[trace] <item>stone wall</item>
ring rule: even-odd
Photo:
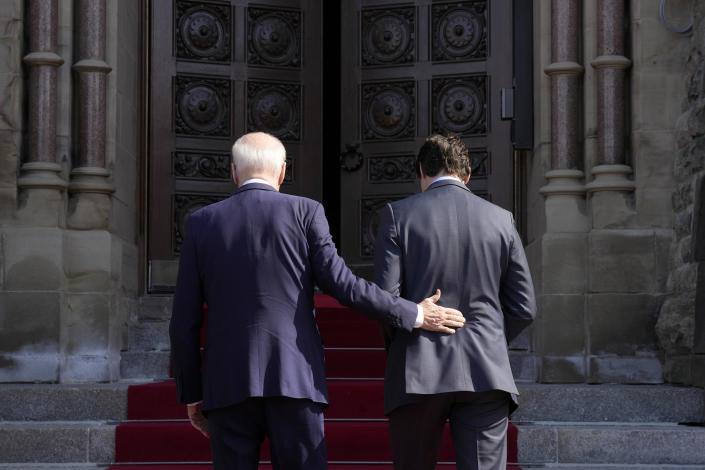
[[[78,1],[58,0],[58,43],[56,52],[64,62],[57,69],[56,128],[56,161],[61,167],[58,176],[70,189],[43,189],[18,187],[20,167],[27,157],[23,140],[23,77],[28,73],[21,60],[27,53],[22,31],[27,25],[27,3],[21,0],[5,0],[0,6],[0,30],[6,33],[0,53],[0,68],[3,78],[0,89],[10,105],[2,104],[7,116],[0,125],[0,265],[0,382],[94,382],[118,380],[120,353],[126,341],[126,324],[136,303],[138,271],[137,232],[137,177],[139,86],[139,34],[140,1],[107,1],[105,61],[111,69],[107,75],[105,167],[109,186],[116,188],[114,193],[81,192],[81,187],[71,188],[76,176],[70,172],[78,166],[77,96],[76,35]]]
[[[677,122],[677,149],[673,163],[668,169],[672,171],[675,179],[675,189],[671,190],[674,221],[674,237],[671,255],[671,267],[668,279],[668,294],[660,310],[657,327],[658,339],[665,352],[665,378],[670,382],[705,386],[705,126],[705,15],[705,5],[695,1],[694,22],[694,33],[688,44],[688,58],[687,97],[683,100],[685,110]]]
[[[659,21],[658,2],[626,1],[626,61],[599,49],[601,7],[619,2],[580,1],[579,8],[580,19],[575,34],[580,36],[580,50],[574,66],[553,56],[551,46],[555,25],[551,18],[552,2],[534,2],[535,119],[535,148],[528,169],[528,255],[536,283],[539,306],[534,338],[538,364],[537,379],[543,382],[580,382],[659,383],[664,381],[663,356],[665,345],[657,336],[656,321],[668,290],[667,283],[674,219],[671,198],[674,188],[673,163],[676,152],[676,122],[685,93],[685,62],[688,40],[670,33]],[[576,162],[556,170],[551,122],[553,73],[573,73],[579,75],[579,133],[574,138],[580,150]],[[600,116],[599,95],[606,92],[599,80],[600,67],[608,60],[611,67],[626,67],[626,104],[607,110],[625,115],[625,153],[617,155],[619,165],[606,161],[600,143],[606,123]],[[688,21],[688,2],[673,1],[667,11],[673,21]]]

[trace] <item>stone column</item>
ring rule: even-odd
[[[29,34],[29,52],[23,59],[28,69],[28,132],[26,160],[21,167],[21,175],[17,182],[20,192],[23,218],[35,224],[56,226],[63,218],[63,193],[67,184],[59,175],[62,168],[56,161],[56,108],[57,68],[63,64],[63,59],[57,55],[57,30],[58,0],[29,0],[27,7]]]
[[[584,315],[588,219],[586,213],[585,188],[583,183],[581,127],[583,66],[579,62],[582,31],[581,22],[583,2],[579,0],[552,0],[551,5],[551,64],[543,69],[550,78],[551,110],[551,168],[545,176],[549,183],[539,190],[545,198],[546,231],[541,238],[540,257],[540,290],[538,294],[539,317],[534,327],[537,350],[540,356],[540,381],[562,383],[583,382],[587,375]]]
[[[76,23],[78,40],[77,61],[73,66],[75,74],[76,113],[78,126],[77,139],[77,160],[71,173],[71,182],[68,189],[71,193],[69,227],[81,229],[107,228],[110,209],[110,195],[115,189],[109,181],[110,173],[105,167],[106,121],[106,89],[107,75],[112,69],[105,61],[106,9],[105,0],[76,0],[77,19]]]
[[[596,69],[597,78],[598,143],[597,165],[591,169],[595,179],[587,185],[587,191],[593,195],[593,218],[597,227],[618,223],[632,212],[625,203],[623,195],[599,195],[600,192],[609,192],[628,193],[634,191],[634,182],[627,177],[632,173],[632,168],[626,164],[625,143],[625,73],[632,63],[625,55],[625,31],[624,26],[625,0],[598,0],[597,23],[597,57],[591,61],[592,67]]]
[[[546,197],[547,227],[548,232],[583,232],[587,230],[584,205],[585,186],[581,183],[585,174],[580,169],[579,125],[581,108],[580,103],[581,92],[580,79],[584,69],[582,65],[578,63],[580,30],[579,23],[582,7],[582,0],[552,0],[551,9],[551,47],[552,63],[545,68],[544,72],[551,77],[551,170],[545,174],[549,183],[539,191]]]

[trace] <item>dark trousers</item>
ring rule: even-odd
[[[327,452],[324,438],[323,405],[308,400],[283,397],[251,398],[239,404],[207,412],[214,469],[219,470],[257,470],[261,444],[266,436],[270,439],[271,458],[274,469],[287,470],[323,470],[327,468]]]
[[[505,470],[507,457],[506,450],[506,434],[508,422],[510,395],[502,391],[488,391],[486,392],[457,392],[431,395],[418,401],[395,409],[389,414],[391,447],[395,470],[434,470],[437,462],[445,423],[449,419],[452,438],[455,450],[457,470]]]

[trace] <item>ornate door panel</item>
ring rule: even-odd
[[[282,191],[320,199],[321,159],[321,119],[321,0],[274,0],[251,3],[241,0],[225,1],[151,0],[150,121],[148,232],[149,288],[152,292],[167,291],[174,285],[179,251],[184,234],[186,216],[200,207],[228,197],[236,189],[230,178],[230,148],[237,137],[248,131],[261,130],[276,135],[284,142],[287,150],[288,172]]]
[[[344,258],[363,275],[371,274],[377,225],[377,210],[387,202],[419,192],[414,167],[415,155],[429,134],[449,131],[460,135],[471,149],[473,171],[469,186],[472,191],[509,210],[513,210],[513,151],[510,134],[511,122],[500,120],[500,89],[512,87],[512,0],[483,0],[444,2],[421,0],[407,2],[371,0],[342,1],[341,186],[341,247]]]

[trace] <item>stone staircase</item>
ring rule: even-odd
[[[705,469],[705,394],[702,389],[654,385],[629,385],[539,384],[519,382],[521,406],[512,419],[518,430],[518,464],[523,468],[590,470]],[[142,298],[140,311],[131,320],[129,332],[129,349],[123,353],[121,369],[124,381],[116,384],[70,385],[0,384],[0,469],[48,470],[53,469],[74,470],[109,466],[115,462],[115,429],[118,424],[128,422],[127,407],[128,385],[165,379],[169,372],[169,345],[167,327],[171,311],[171,296],[150,296]],[[532,375],[531,355],[520,350],[512,354],[520,370],[519,377]],[[184,470],[199,470],[206,467],[183,463],[176,468]],[[140,465],[139,469],[150,470],[150,465]]]

